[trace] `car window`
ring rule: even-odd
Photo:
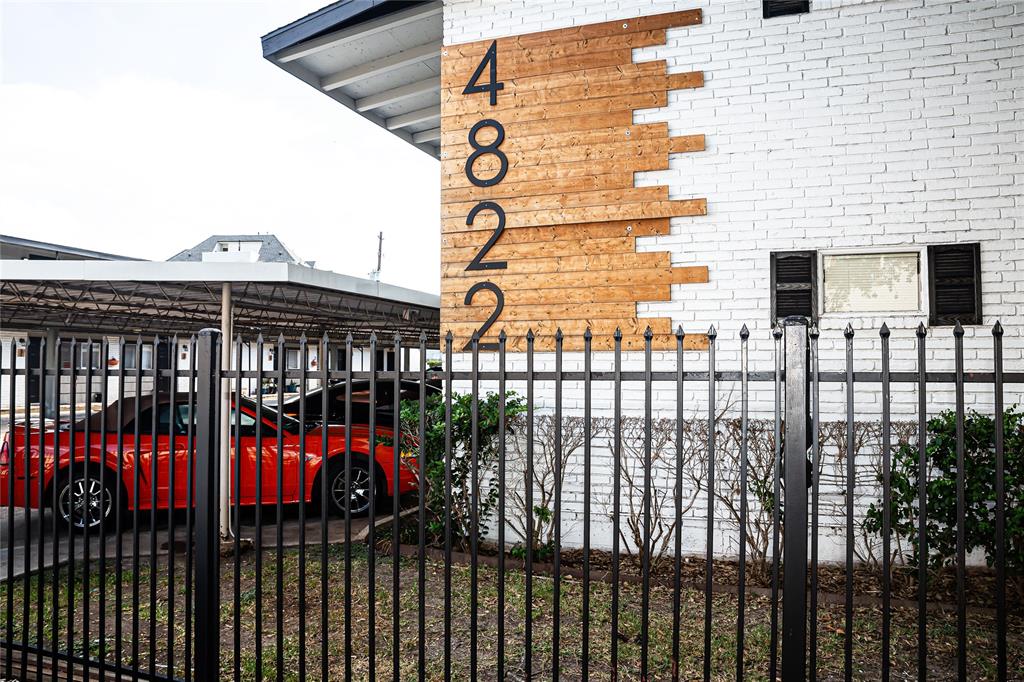
[[[157,422],[156,427],[158,435],[168,435],[171,422],[171,412],[169,404],[165,403],[158,406],[157,413]],[[138,430],[141,435],[148,435],[152,433],[153,425],[153,407],[148,407],[139,411],[138,423]],[[124,427],[124,432],[134,434],[136,427],[136,421],[132,420]]]

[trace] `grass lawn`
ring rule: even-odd
[[[277,555],[268,551],[263,558],[262,594],[257,594],[255,554],[247,550],[240,561],[240,646],[236,652],[233,587],[235,566],[232,555],[225,558],[222,570],[222,678],[230,679],[237,658],[243,680],[257,680],[255,612],[262,605],[263,678],[276,678]],[[282,554],[284,680],[300,680],[299,655],[305,653],[306,679],[320,679],[321,623],[320,551],[310,547],[306,553],[306,614],[299,611],[299,564],[297,550]],[[156,613],[149,612],[149,567],[141,566],[139,611],[132,613],[130,562],[120,578],[126,605],[121,615],[125,635],[120,660],[130,666],[133,617],[138,617],[140,666],[148,668],[150,618],[157,623],[157,674],[166,674],[168,622],[173,609],[175,676],[183,677],[185,637],[184,561],[177,557],[174,605],[167,603],[167,557],[160,557]],[[368,678],[369,594],[366,545],[353,546],[352,586],[353,679]],[[452,567],[452,680],[469,679],[470,651],[471,575],[469,565]],[[497,570],[481,565],[478,578],[478,663],[481,679],[494,679],[497,660]],[[400,580],[400,680],[416,679],[418,603],[416,559],[402,559],[399,564]],[[345,569],[340,546],[329,548],[327,641],[331,679],[341,679],[344,673],[344,607]],[[564,578],[561,597],[561,679],[581,679],[582,583],[578,578]],[[430,559],[427,564],[426,617],[426,678],[443,679],[444,564]],[[623,582],[620,590],[619,680],[640,679],[641,585]],[[591,583],[590,662],[591,680],[611,680],[611,585],[595,581]],[[652,679],[670,679],[672,643],[672,589],[656,585],[651,589],[649,662]],[[523,680],[525,599],[523,572],[510,569],[506,575],[506,615],[505,650],[507,679]],[[688,588],[682,592],[680,678],[686,680],[702,677],[704,591]],[[713,599],[712,666],[714,680],[734,679],[736,637],[737,597],[718,593]],[[392,564],[390,556],[378,555],[376,582],[376,679],[392,679]],[[747,596],[745,675],[752,680],[767,679],[770,626],[770,600],[760,596]],[[956,610],[948,609],[928,613],[929,679],[954,679],[956,670]],[[878,680],[881,654],[881,609],[871,606],[855,610],[854,673],[856,679]],[[534,676],[551,679],[552,579],[534,576],[532,661]],[[844,607],[822,604],[819,611],[818,676],[821,680],[842,679]],[[995,616],[973,612],[968,617],[969,679],[995,679]],[[893,679],[916,679],[916,609],[894,609],[891,646]],[[1010,679],[1024,679],[1024,617],[1013,613],[1009,626]],[[110,560],[106,582],[106,660],[115,661],[114,600],[117,578]],[[98,656],[101,645],[98,629],[98,565],[93,562],[90,583],[91,617],[90,656]],[[52,573],[44,573],[44,643],[51,641]],[[66,643],[67,575],[63,570],[59,580],[60,649]],[[77,575],[75,593],[77,651],[81,652],[83,584]],[[14,584],[15,641],[21,641],[22,581]],[[33,576],[30,586],[30,643],[35,641],[37,581]],[[0,585],[0,623],[5,622],[7,585]],[[305,623],[305,642],[300,640],[299,621]]]

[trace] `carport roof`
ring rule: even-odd
[[[371,121],[436,158],[440,152],[440,61],[442,45],[442,1],[414,2],[406,0],[340,0],[262,37],[263,54],[266,59]]]
[[[439,332],[439,297],[433,294],[290,263],[180,262],[20,261],[0,260],[0,328],[32,331],[52,327],[68,332],[87,334],[185,334],[220,325],[222,283],[231,284],[235,333],[293,336],[331,334],[334,338],[349,332],[363,340],[373,331],[388,341],[398,331],[408,341],[425,331],[429,342],[437,344]]]

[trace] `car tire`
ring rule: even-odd
[[[362,517],[368,514],[370,503],[370,472],[367,459],[352,457],[351,467],[353,486],[351,493],[350,512],[353,517]],[[336,457],[330,461],[328,469],[328,510],[330,514],[343,517],[345,513],[345,498],[346,482],[344,457]],[[379,498],[380,481],[378,485],[377,497]]]
[[[116,530],[117,517],[115,513],[117,496],[116,475],[113,471],[103,472],[102,481],[99,469],[91,466],[88,471],[88,489],[86,485],[86,476],[79,468],[72,479],[67,470],[62,471],[57,481],[55,514],[59,524],[66,530],[73,529],[77,532],[99,532],[101,526],[108,532]],[[127,514],[121,513],[122,523]],[[48,492],[52,499],[53,489]],[[88,514],[82,512],[88,508]]]

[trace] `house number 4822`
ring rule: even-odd
[[[467,138],[473,150],[466,160],[465,173],[470,182],[477,187],[489,187],[499,184],[504,178],[508,169],[508,158],[500,148],[505,138],[505,130],[501,123],[495,119],[487,118],[474,123]],[[497,225],[486,242],[467,266],[466,271],[498,270],[507,268],[507,261],[484,261],[484,257],[497,242],[505,229],[505,212],[497,202],[486,200],[475,205],[467,215],[466,226],[472,226],[478,214],[485,211],[494,213],[497,219]],[[504,89],[504,83],[497,80],[497,42],[493,40],[461,94],[488,93],[490,106],[496,106],[498,91]],[[501,314],[504,304],[504,296],[500,286],[484,279],[473,284],[465,295],[464,305],[471,305],[474,297],[479,291],[486,290],[494,294],[496,300],[493,311],[477,332],[481,338],[485,335]],[[494,155],[499,163],[498,171],[492,177],[480,178],[473,169],[478,159],[487,155]],[[480,143],[477,135],[485,128],[491,128],[496,135],[491,143]],[[483,350],[497,350],[497,343],[480,343],[479,348]],[[486,67],[489,77],[486,82],[480,82]],[[465,349],[471,348],[471,340]]]

